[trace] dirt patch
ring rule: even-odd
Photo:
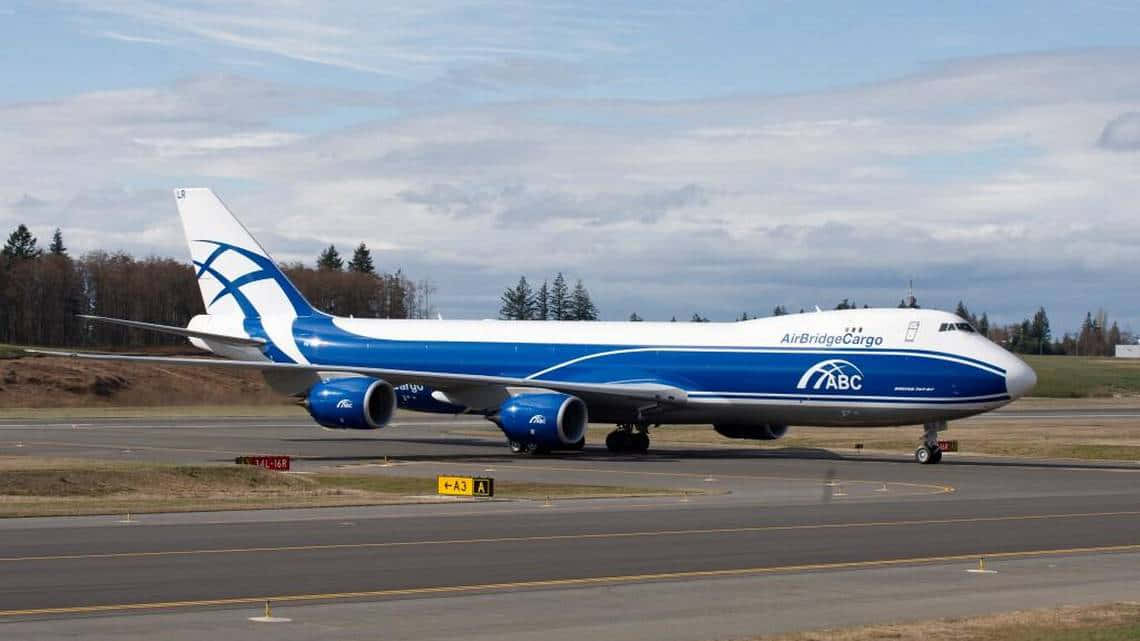
[[[205,367],[170,366],[106,361],[81,361],[60,357],[30,357],[0,361],[0,408],[113,407],[183,405],[278,405],[290,403],[289,399],[272,391],[257,372]]]
[[[877,625],[846,629],[828,629],[789,635],[754,637],[752,641],[878,641],[889,639],[896,641],[1122,641],[1140,638],[1140,603],[1116,603],[1115,604],[1022,611],[970,618],[953,618],[913,623]]]

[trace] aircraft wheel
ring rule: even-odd
[[[529,455],[538,455],[547,453],[547,449],[541,446],[535,442],[527,442],[524,446],[524,452]]]
[[[608,450],[613,453],[619,453],[628,452],[631,448],[631,436],[629,432],[621,429],[610,432],[606,439],[606,445]]]
[[[934,450],[929,446],[924,444],[915,450],[915,460],[920,464],[930,464],[934,463]]]
[[[584,436],[573,444],[569,445],[567,449],[577,451],[584,449],[585,443],[585,438]]]
[[[634,451],[642,454],[647,453],[650,445],[650,440],[649,435],[643,432],[639,432],[635,434],[632,434],[631,442],[631,447]]]
[[[931,464],[938,464],[942,459],[942,455],[943,453],[941,449],[937,447],[935,447],[932,452],[933,456],[931,460]]]
[[[524,448],[522,443],[516,440],[509,440],[508,443],[509,448],[512,453],[518,454],[523,452]]]

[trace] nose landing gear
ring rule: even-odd
[[[606,438],[606,445],[608,450],[613,453],[646,453],[650,445],[650,440],[648,432],[648,424],[619,424],[617,428],[608,434]]]
[[[915,460],[920,464],[936,464],[940,462],[942,458],[942,451],[938,443],[938,432],[948,429],[946,421],[938,421],[924,424],[924,429],[923,444],[918,447],[915,452]]]

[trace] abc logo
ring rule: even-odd
[[[858,391],[862,389],[863,379],[863,373],[858,367],[848,361],[840,359],[830,359],[815,364],[804,373],[797,384],[796,389],[807,389],[831,391]]]

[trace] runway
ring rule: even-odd
[[[470,419],[400,416],[396,425],[373,437],[320,431],[302,419],[211,419],[0,422],[0,454],[187,462],[226,461],[239,454],[266,453],[297,455],[301,471],[344,466],[357,472],[425,476],[448,472],[485,473],[500,478],[702,490],[688,496],[543,502],[507,501],[317,509],[142,515],[129,525],[112,516],[0,520],[0,634],[7,638],[60,638],[81,633],[89,638],[201,638],[202,634],[240,634],[254,638],[534,638],[624,638],[711,639],[870,621],[927,618],[1054,604],[1136,598],[1134,579],[1140,558],[1140,466],[950,457],[940,466],[917,466],[906,457],[837,456],[826,452],[724,447],[659,447],[647,457],[615,457],[597,448],[547,459],[510,456],[498,439],[453,435],[471,429]],[[266,597],[294,624],[260,627],[246,621]],[[966,574],[983,554],[997,575]]]

